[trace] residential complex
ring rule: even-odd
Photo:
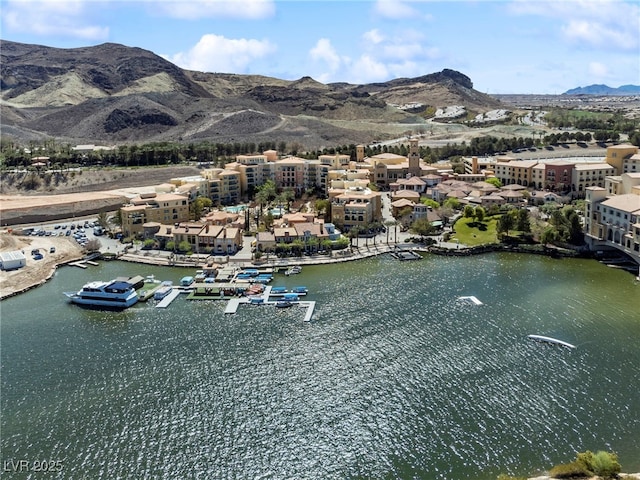
[[[588,187],[586,191],[585,222],[585,240],[592,250],[598,250],[607,248],[614,248],[624,252],[636,260],[640,265],[640,171],[607,178],[606,187]]]

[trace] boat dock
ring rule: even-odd
[[[414,260],[418,260],[423,259],[421,255],[412,250],[402,249],[399,248],[390,253],[395,258],[402,261]]]
[[[457,300],[462,301],[470,304],[479,305],[483,305],[483,304],[477,297],[473,296],[462,296],[457,298],[459,299]]]
[[[527,338],[534,341],[539,342],[554,344],[566,347],[575,350],[576,346],[564,341],[549,337],[538,335],[528,335]]]
[[[179,288],[173,288],[171,292],[165,297],[157,303],[155,307],[158,308],[167,308],[182,292],[187,290],[177,289]]]
[[[268,300],[271,292],[271,287],[267,286],[262,294],[250,297],[241,297],[229,299],[224,311],[225,314],[236,314],[239,306],[243,304],[247,305],[249,304],[261,306],[264,305],[275,306],[279,302]],[[310,322],[314,311],[316,302],[314,301],[292,301],[293,304],[301,308],[306,308],[305,317],[304,315],[303,322]],[[257,299],[260,303],[255,303]]]

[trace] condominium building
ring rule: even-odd
[[[503,185],[516,184],[521,185],[526,187],[531,186],[533,179],[533,167],[539,163],[535,160],[512,160],[504,161],[504,159],[495,163],[495,176],[501,181]]]
[[[231,205],[239,203],[241,196],[241,176],[240,172],[236,170],[215,168],[213,169],[207,169],[202,172],[203,177],[207,179],[209,183],[209,193],[208,197],[212,200],[214,204]]]
[[[187,242],[195,253],[200,253],[221,254],[225,255],[234,254],[242,247],[242,230],[234,227],[228,227],[206,224],[199,222],[187,222],[175,225],[171,232],[176,246],[183,242]]]
[[[629,144],[621,144],[608,147],[605,161],[616,169],[617,174],[640,172],[640,156],[639,147]]]
[[[616,169],[608,163],[582,163],[580,164],[576,164],[573,170],[572,175],[571,187],[573,192],[577,192],[578,196],[583,197],[586,187],[604,187],[607,176],[615,175]]]
[[[372,191],[368,188],[356,187],[341,192],[331,198],[331,217],[332,223],[338,227],[347,231],[355,227],[362,228],[366,228],[372,224],[382,222],[382,198],[380,193]]]
[[[592,250],[608,248],[614,248],[624,252],[640,263],[640,172],[623,174],[617,179],[607,179],[607,183],[614,182],[621,193],[611,196],[607,188],[597,187],[586,187],[585,224],[585,239]]]
[[[124,206],[120,209],[122,234],[126,237],[143,235],[143,224],[150,222],[155,222],[161,224],[173,224],[179,222],[186,222],[189,218],[189,201],[187,196],[168,193],[163,194],[153,193],[142,194],[130,200],[129,204]]]

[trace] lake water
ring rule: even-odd
[[[617,452],[624,471],[640,472],[640,287],[631,274],[587,260],[561,260],[514,254],[494,254],[462,258],[429,256],[418,262],[401,262],[385,256],[340,265],[304,267],[301,275],[278,275],[272,285],[306,285],[317,304],[312,321],[304,324],[302,308],[278,309],[267,306],[241,306],[236,315],[225,315],[223,301],[188,301],[183,294],[165,311],[143,303],[121,313],[91,311],[69,304],[61,292],[78,289],[87,281],[137,273],[175,282],[194,271],[111,262],[85,270],[64,266],[48,284],[1,303],[2,461],[6,471],[6,461],[62,461],[63,471],[46,478],[145,478],[330,479],[363,478],[495,479],[499,473],[532,475],[573,459],[578,451],[606,449]],[[528,341],[527,334],[550,335],[578,346],[573,350]],[[478,306],[457,302],[458,296],[474,295],[485,304]]]

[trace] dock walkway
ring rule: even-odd
[[[156,304],[156,308],[167,308],[182,292],[182,290],[175,288],[173,288],[171,292],[159,302]]]

